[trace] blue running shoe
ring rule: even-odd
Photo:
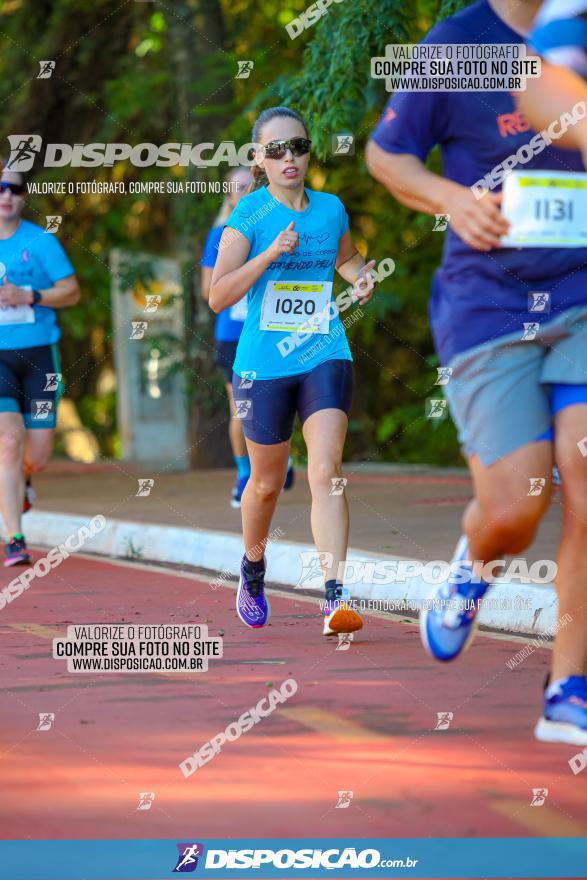
[[[580,746],[587,746],[587,676],[571,676],[554,683],[547,688],[544,698],[544,711],[535,728],[535,738],[543,742],[554,742],[570,744]]]
[[[230,503],[231,507],[236,509],[240,508],[242,495],[248,481],[249,477],[238,478],[236,483],[232,491],[231,499]]]
[[[283,491],[287,491],[291,489],[295,482],[295,472],[292,464],[288,468],[285,480],[283,487]]]
[[[236,608],[239,618],[248,626],[252,628],[259,628],[265,626],[269,619],[271,614],[269,601],[265,595],[265,584],[264,580],[265,568],[260,573],[251,573],[245,569],[246,554],[241,561],[241,572],[236,601]]]
[[[19,533],[14,535],[12,539],[4,546],[5,557],[4,562],[4,567],[10,567],[16,565],[31,565],[31,559],[27,549],[26,541],[23,535]]]
[[[469,582],[457,583],[452,573],[445,583],[435,586],[425,599],[424,606],[420,613],[420,631],[423,644],[428,653],[438,661],[445,662],[453,660],[468,648],[476,633],[479,602],[486,592],[489,586],[486,582],[473,583]],[[460,572],[471,570],[472,564],[468,561],[469,551],[467,539],[464,535],[458,543],[452,563],[463,563],[459,566]]]
[[[323,635],[332,635],[340,633],[348,633],[360,630],[363,626],[363,622],[359,614],[353,607],[351,601],[350,591],[338,583],[335,588],[327,590],[324,611],[324,620]]]

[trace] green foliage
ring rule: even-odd
[[[340,195],[349,212],[353,236],[362,253],[378,260],[391,256],[398,266],[349,332],[357,373],[357,388],[347,449],[352,458],[456,463],[460,456],[451,422],[432,423],[424,418],[424,400],[435,392],[436,367],[426,314],[431,275],[439,260],[442,236],[432,232],[433,221],[399,206],[368,174],[363,161],[364,145],[388,97],[382,83],[370,77],[370,56],[384,55],[387,42],[416,42],[438,20],[462,5],[459,0],[350,0],[330,6],[324,18],[293,41],[284,26],[308,6],[307,0],[288,0],[285,6],[272,0],[175,0],[174,4],[101,0],[0,0],[0,71],[1,137],[16,132],[38,132],[47,141],[69,143],[106,142],[151,143],[235,140],[238,145],[248,141],[255,116],[265,107],[285,102],[305,116],[315,148],[308,184]],[[226,408],[222,378],[212,363],[211,322],[195,321],[196,259],[221,199],[217,196],[82,195],[36,196],[28,199],[28,217],[43,224],[45,214],[63,214],[60,236],[80,277],[83,299],[80,307],[62,312],[62,357],[70,395],[76,401],[84,422],[95,431],[106,455],[118,448],[112,392],[102,392],[104,374],[113,368],[109,257],[112,247],[179,256],[185,265],[187,343],[173,351],[173,369],[183,369],[192,404],[219,420]],[[226,169],[138,169],[129,165],[112,168],[46,169],[38,180],[110,180],[221,179]],[[353,132],[357,143],[354,157],[332,155],[331,138],[336,132]],[[38,59],[57,59],[52,79],[37,80]],[[238,59],[255,61],[249,79],[235,79]],[[169,354],[173,346],[169,340],[159,340]]]

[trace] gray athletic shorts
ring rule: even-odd
[[[572,403],[587,403],[587,306],[579,306],[537,328],[530,328],[523,341],[521,332],[498,338],[457,355],[448,365],[453,370],[443,390],[459,432],[459,438],[466,456],[478,455],[483,465],[488,466],[525,445],[540,439],[551,439],[548,433],[555,412]],[[562,404],[554,403],[553,384],[558,393],[558,385],[584,387],[570,390],[571,394],[562,395],[567,401]]]

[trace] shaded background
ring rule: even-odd
[[[426,420],[424,399],[435,393],[436,364],[426,316],[431,274],[440,257],[443,234],[433,233],[434,219],[401,207],[368,175],[363,158],[364,144],[388,97],[382,82],[370,78],[370,56],[384,54],[385,43],[417,42],[435,21],[465,4],[407,0],[346,0],[331,5],[323,19],[292,41],[284,26],[308,7],[305,0],[148,2],[134,0],[6,0],[0,3],[0,138],[13,133],[39,133],[45,142],[74,143],[108,142],[155,143],[235,140],[237,147],[251,139],[251,124],[262,108],[285,102],[305,117],[315,146],[308,185],[339,194],[350,214],[353,237],[364,256],[395,259],[397,271],[383,282],[365,316],[348,330],[358,379],[345,457],[355,459],[453,464],[461,462],[453,422]],[[186,337],[180,353],[189,401],[196,466],[226,465],[231,457],[224,427],[208,432],[227,409],[222,379],[212,362],[212,316],[198,298],[198,261],[205,236],[220,205],[220,195],[150,195],[28,196],[26,217],[43,225],[45,214],[63,214],[60,238],[74,263],[82,288],[82,305],[59,314],[63,332],[61,348],[68,400],[83,424],[93,433],[100,456],[119,456],[120,442],[116,424],[108,253],[115,247],[181,258],[186,296]],[[136,168],[124,162],[112,168],[37,169],[35,180],[164,180],[171,177],[218,181],[229,168]],[[332,134],[353,132],[357,148],[354,156],[332,155]],[[37,79],[40,59],[57,61],[51,79]],[[255,62],[248,79],[235,79],[239,59]],[[296,428],[293,451],[306,459],[300,432]],[[438,155],[431,156],[432,167],[438,167]],[[334,291],[345,286],[339,278]]]

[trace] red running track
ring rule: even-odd
[[[532,738],[549,651],[538,650],[512,672],[505,664],[523,646],[521,642],[480,635],[465,659],[447,668],[434,665],[423,653],[414,623],[372,615],[348,650],[336,650],[337,643],[323,638],[316,602],[282,592],[272,597],[273,619],[265,630],[247,630],[234,615],[234,584],[213,590],[205,578],[77,557],[69,559],[0,612],[2,634],[1,681],[3,795],[0,806],[4,839],[139,838],[205,839],[211,837],[375,837],[584,835],[586,830],[585,778],[572,773],[567,761],[579,748],[537,744]],[[224,659],[211,662],[209,672],[196,674],[68,674],[63,661],[51,659],[51,638],[64,634],[67,623],[208,623],[211,635],[224,634]],[[297,694],[186,780],[177,765],[288,677],[298,682]],[[56,714],[50,731],[36,731],[40,712]],[[454,713],[449,730],[435,730],[438,712]],[[532,788],[549,789],[543,807],[531,806]],[[138,810],[139,792],[156,793],[150,810]],[[338,791],[353,791],[349,807],[337,809]],[[0,574],[4,586],[14,575],[14,570]]]

